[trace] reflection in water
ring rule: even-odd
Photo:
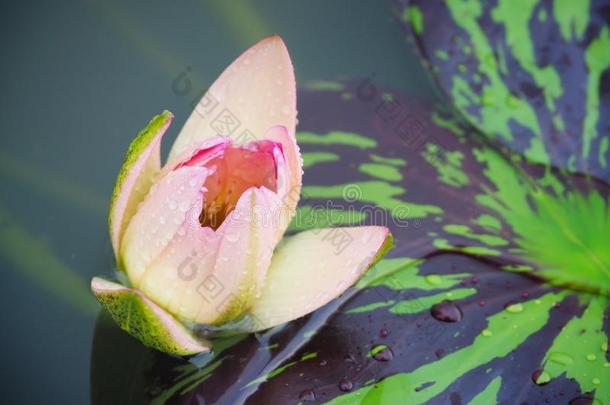
[[[318,353],[305,353],[298,355],[302,349],[319,330],[324,327],[327,321],[357,290],[351,289],[338,299],[330,303],[310,316],[284,326],[279,326],[262,333],[251,335],[239,335],[215,340],[212,352],[185,359],[170,356],[146,347],[118,327],[106,311],[101,311],[96,323],[91,362],[91,399],[94,404],[119,403],[129,397],[131,403],[165,403],[170,400],[180,403],[189,403],[193,397],[205,399],[206,403],[242,403],[254,393],[260,385],[301,361],[316,359]],[[203,384],[213,375],[215,380],[209,384]]]

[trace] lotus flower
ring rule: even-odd
[[[194,110],[175,142],[164,166],[160,166],[160,143],[173,117],[169,111],[155,117],[130,145],[113,194],[109,217],[111,241],[124,285],[98,278],[92,280],[91,289],[120,326],[149,346],[172,354],[187,355],[210,350],[211,344],[197,331],[215,332],[263,330],[303,316],[325,304],[345,291],[386,251],[391,243],[391,235],[386,227],[368,226],[307,231],[285,239],[277,246],[295,212],[301,187],[302,163],[295,137],[296,113],[296,92],[293,68],[285,45],[279,37],[273,36],[260,41],[236,60],[211,87]],[[342,247],[337,249],[337,238],[341,239]]]

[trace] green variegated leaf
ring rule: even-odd
[[[489,138],[523,154],[530,160],[562,167],[574,172],[584,172],[606,180],[610,180],[610,115],[606,113],[610,107],[610,21],[608,15],[609,2],[602,0],[583,1],[509,0],[482,1],[478,0],[417,0],[413,1],[399,0],[400,19],[410,32],[438,82],[461,114]]]
[[[154,354],[154,381],[148,381],[148,399],[155,401],[222,403],[296,403],[305,401],[347,403],[534,403],[545,400],[560,404],[575,398],[607,399],[610,385],[607,344],[610,328],[607,318],[610,279],[607,243],[610,227],[608,208],[609,187],[603,182],[526,161],[517,154],[505,155],[486,145],[477,130],[453,116],[446,108],[430,106],[367,82],[336,85],[335,90],[299,93],[300,131],[297,135],[306,165],[302,197],[292,231],[332,225],[373,224],[390,226],[396,247],[360,280],[357,286],[310,315],[274,329],[225,344],[220,353],[210,353],[178,367]],[[348,241],[334,237],[327,240],[339,252]],[[133,372],[146,373],[152,365]]]

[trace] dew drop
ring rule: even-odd
[[[425,280],[430,284],[436,286],[440,285],[442,282],[442,278],[440,275],[436,274],[430,274],[425,276]]]
[[[353,388],[353,384],[350,380],[346,378],[342,378],[339,383],[338,385],[340,390],[343,392],[348,392],[352,390]]]
[[[225,236],[225,238],[228,242],[233,243],[237,242],[239,240],[240,236],[238,233],[230,233]]]
[[[573,358],[569,355],[565,353],[561,352],[552,352],[549,356],[549,360],[555,363],[563,365],[570,365],[574,362]]]
[[[511,313],[518,313],[522,312],[524,308],[522,304],[521,303],[518,303],[509,305],[506,307],[506,311],[510,312]]]
[[[589,361],[593,361],[597,358],[595,354],[591,353],[590,353],[586,355],[586,359]]]
[[[463,316],[461,309],[452,301],[446,300],[440,303],[433,305],[431,309],[431,315],[436,319],[443,322],[457,322],[461,320]]]
[[[603,344],[602,342],[601,349],[603,352],[607,352],[608,350],[608,344],[609,343],[605,342]]]
[[[599,385],[601,382],[602,381],[598,378],[596,377],[592,379],[592,383],[595,385]]]
[[[178,209],[182,212],[186,212],[190,206],[189,201],[185,200],[179,203]]]
[[[299,395],[299,399],[302,401],[315,401],[316,399],[316,397],[314,391],[313,391],[309,389],[302,391]]]
[[[371,350],[372,357],[376,360],[381,362],[385,362],[389,361],[393,359],[393,353],[389,346],[385,345],[376,345],[378,346],[374,346]]]
[[[535,384],[540,385],[545,385],[549,383],[551,379],[551,377],[547,372],[542,369],[537,369],[532,375],[532,380]]]
[[[488,329],[484,329],[481,334],[486,337],[491,337],[493,335],[492,331],[491,331]]]
[[[569,401],[569,405],[587,405],[600,404],[599,402],[594,400],[591,396],[585,394],[574,398]]]

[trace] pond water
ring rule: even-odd
[[[390,3],[371,0],[357,2],[316,0],[306,2],[262,1],[194,1],[170,3],[156,0],[129,4],[113,1],[15,2],[1,5],[0,22],[3,40],[3,61],[0,67],[2,119],[0,123],[0,243],[2,344],[1,394],[5,402],[82,404],[90,401],[90,364],[94,327],[99,307],[89,292],[88,283],[93,275],[112,275],[113,257],[107,230],[107,211],[110,194],[127,146],[139,129],[153,116],[165,108],[175,113],[177,119],[165,142],[171,141],[191,110],[191,101],[244,49],[266,35],[278,32],[289,46],[299,85],[321,86],[319,82],[372,76],[374,81],[431,100],[435,91],[413,50],[405,44],[404,35],[396,21]],[[185,73],[192,82],[192,91],[177,92],[174,81]]]

